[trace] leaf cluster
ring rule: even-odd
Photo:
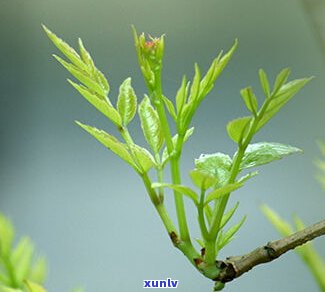
[[[34,260],[35,255],[34,246],[30,239],[26,237],[21,238],[15,246],[14,243],[15,230],[10,220],[0,213],[0,292],[45,292],[44,288],[41,287],[45,279],[46,273],[46,262],[44,257],[38,257]]]

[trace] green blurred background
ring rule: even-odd
[[[277,234],[258,209],[260,203],[267,203],[288,220],[296,212],[309,224],[322,219],[325,209],[325,196],[314,178],[315,172],[313,161],[320,155],[314,140],[325,139],[325,68],[324,55],[300,1],[232,0],[180,0],[176,1],[142,0],[55,0],[0,0],[0,207],[14,222],[20,235],[29,234],[36,243],[37,249],[47,256],[50,267],[47,285],[49,291],[65,291],[79,284],[89,291],[142,291],[143,279],[162,279],[169,277],[180,281],[178,291],[211,291],[212,283],[197,273],[187,262],[180,252],[173,248],[139,180],[129,167],[75,125],[75,118],[116,134],[114,127],[73,90],[65,80],[69,76],[50,55],[57,52],[40,27],[42,22],[72,45],[76,45],[77,37],[81,37],[93,56],[97,65],[107,76],[111,85],[111,97],[114,103],[119,84],[130,75],[139,98],[146,91],[136,61],[130,27],[133,23],[139,30],[155,35],[166,34],[166,48],[164,68],[164,93],[171,98],[179,86],[182,74],[193,77],[193,62],[198,62],[204,70],[221,49],[229,49],[235,38],[239,38],[239,48],[213,91],[203,103],[195,119],[196,133],[185,148],[183,161],[184,181],[188,182],[186,172],[193,167],[193,160],[202,153],[223,152],[233,154],[235,147],[225,133],[226,122],[246,113],[239,92],[241,88],[251,84],[259,94],[257,71],[262,66],[272,79],[283,67],[292,67],[292,78],[315,75],[315,79],[268,124],[255,140],[287,143],[304,149],[304,154],[265,166],[257,177],[249,182],[247,186],[233,195],[232,202],[241,201],[237,219],[247,213],[248,219],[235,241],[224,250],[222,257],[245,253],[270,240],[278,238]],[[272,263],[255,269],[227,286],[226,291],[318,291],[315,283],[299,259],[292,252]],[[194,235],[198,235],[195,212],[188,203]],[[314,241],[321,254],[325,256],[324,238]],[[138,143],[143,143],[136,120],[132,126]]]

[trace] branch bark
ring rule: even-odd
[[[323,220],[291,235],[287,237],[267,243],[266,245],[259,247],[247,254],[240,256],[229,257],[223,261],[217,261],[217,264],[221,271],[217,278],[213,280],[224,283],[229,282],[239,277],[246,272],[247,272],[257,265],[269,262],[279,257],[288,251],[318,237],[325,235],[325,220]]]

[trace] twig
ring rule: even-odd
[[[263,246],[257,248],[251,252],[245,255],[239,256],[229,257],[224,261],[218,261],[217,263],[221,271],[218,277],[213,280],[225,283],[233,280],[236,278],[240,277],[243,273],[247,272],[257,265],[268,262],[272,261],[288,251],[297,247],[303,244],[320,236],[325,235],[325,220],[323,220],[291,235],[287,237],[274,241],[270,242]]]

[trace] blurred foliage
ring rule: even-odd
[[[15,230],[10,220],[0,213],[0,292],[45,292],[44,288],[41,287],[46,277],[46,262],[44,257],[38,257],[34,260],[35,256],[34,245],[28,237],[22,237],[15,246],[14,242]]]

